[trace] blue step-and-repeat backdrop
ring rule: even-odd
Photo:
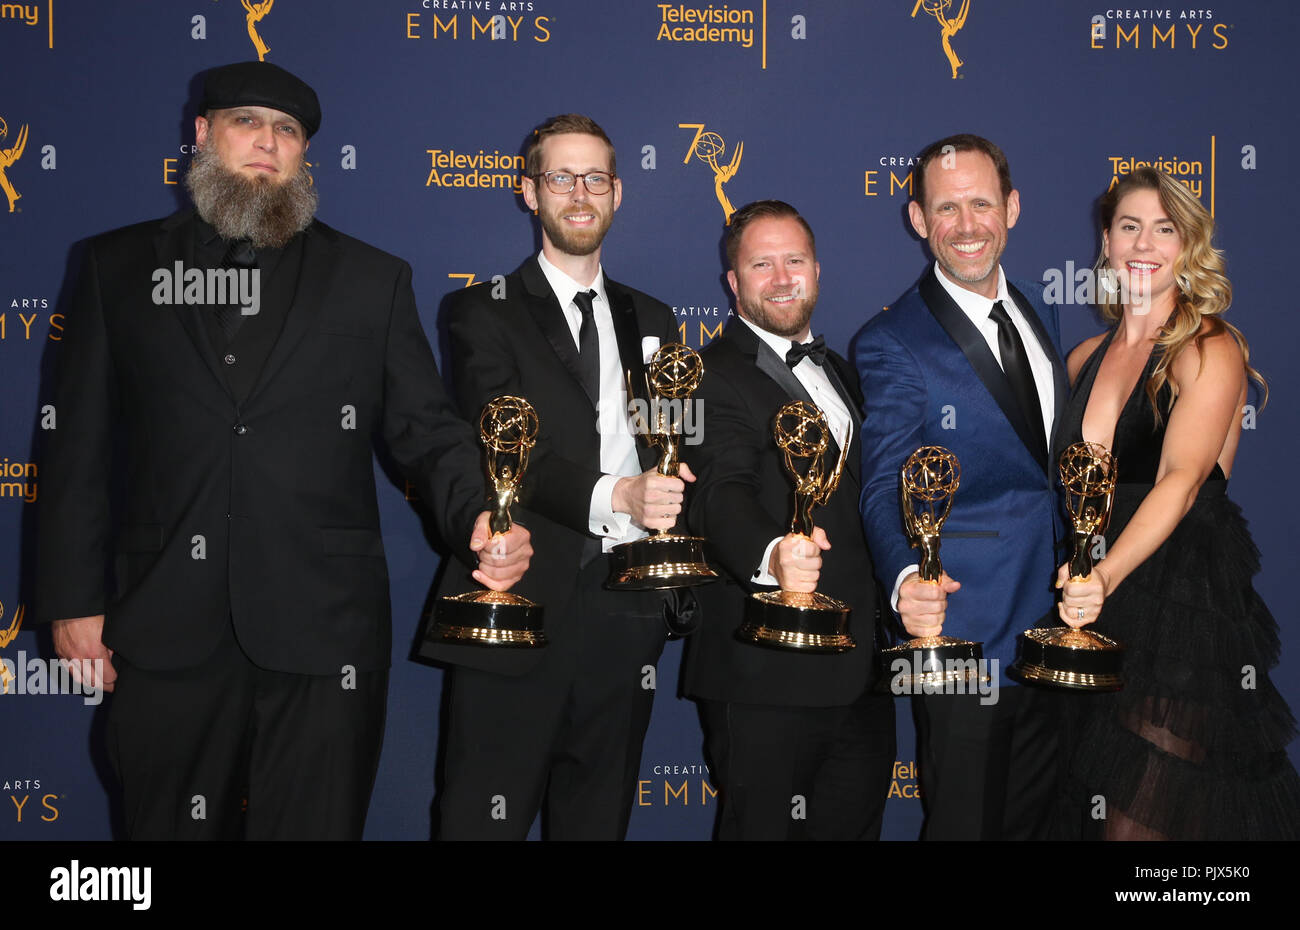
[[[815,324],[835,350],[911,285],[927,259],[905,218],[914,154],[927,142],[958,131],[981,133],[1006,149],[1023,208],[1003,262],[1012,277],[1072,280],[1098,253],[1094,200],[1132,166],[1151,162],[1187,184],[1214,214],[1236,296],[1229,318],[1244,330],[1272,392],[1266,411],[1249,410],[1231,484],[1264,557],[1257,586],[1278,617],[1285,651],[1275,679],[1292,707],[1300,707],[1300,623],[1286,578],[1297,554],[1292,476],[1300,467],[1294,410],[1300,328],[1282,233],[1298,213],[1293,49],[1300,13],[1286,0],[1149,7],[1088,0],[685,0],[259,0],[38,0],[0,5],[0,659],[50,658],[49,632],[31,629],[34,519],[42,485],[37,436],[85,239],[109,228],[168,214],[185,201],[181,180],[192,151],[198,73],[215,65],[262,56],[299,74],[318,90],[325,115],[308,153],[324,221],[410,261],[425,328],[437,344],[440,301],[451,291],[511,270],[539,245],[535,225],[518,193],[526,135],[547,116],[572,110],[594,116],[616,143],[625,197],[603,254],[612,275],[673,305],[688,345],[706,345],[732,314],[718,242],[728,207],[771,196],[795,203],[814,227],[823,274]],[[113,835],[113,780],[102,749],[105,708],[74,694],[33,694],[25,681],[0,697],[0,839],[105,839]],[[443,674],[407,658],[438,563],[404,488],[381,476],[381,505],[394,608],[393,670],[384,751],[365,836],[415,840],[429,836]],[[631,839],[707,839],[717,807],[694,705],[675,696],[680,642],[666,649],[631,822]],[[886,838],[915,838],[920,821],[910,708],[898,700],[899,753],[887,807]],[[1060,323],[1067,348],[1100,329],[1098,320],[1063,287]]]

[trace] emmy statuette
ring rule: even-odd
[[[745,603],[744,619],[736,637],[750,643],[811,653],[843,653],[857,645],[849,631],[850,605],[818,592],[796,592],[780,590],[752,593]],[[847,457],[847,443],[842,447],[833,471],[828,475],[825,471],[825,456],[830,445],[831,433],[824,414],[817,406],[803,401],[793,401],[781,407],[774,421],[774,439],[783,453],[785,465],[795,481],[795,510],[789,531],[810,538],[815,525],[811,515],[814,505],[825,505],[838,486]],[[804,470],[797,463],[801,460],[809,461]]]
[[[542,625],[543,607],[523,597],[507,592],[480,590],[458,595],[439,598],[434,610],[434,621],[427,635],[427,640],[483,646],[521,647],[543,647],[548,643]],[[536,441],[539,425],[537,414],[529,402],[520,396],[503,395],[493,399],[485,406],[480,418],[480,437],[485,449],[487,476],[492,486],[493,504],[490,525],[494,538],[509,531],[512,525],[510,511],[526,469],[529,452]]]
[[[1020,642],[1020,654],[1010,671],[1013,675],[1028,680],[1074,690],[1098,692],[1121,690],[1123,686],[1121,671],[1123,650],[1120,644],[1096,632],[1058,626],[1026,630]],[[1072,581],[1088,580],[1093,568],[1091,548],[1093,536],[1103,532],[1108,522],[1117,478],[1117,466],[1114,456],[1099,443],[1079,442],[1069,447],[1060,458],[1059,471],[1073,528],[1073,542],[1068,571]]]
[[[645,538],[618,545],[611,550],[612,570],[606,582],[606,588],[633,590],[666,589],[698,585],[717,580],[717,574],[707,563],[703,554],[703,539],[660,529]],[[704,371],[699,353],[684,344],[670,343],[662,346],[656,351],[646,371],[646,383],[650,404],[650,421],[634,424],[650,445],[661,451],[657,474],[675,477],[679,475],[681,434],[678,430],[681,418],[672,416],[673,401],[678,401],[677,410],[683,409],[702,379]],[[634,395],[629,386],[629,399]]]
[[[953,499],[960,483],[960,465],[954,454],[941,446],[925,446],[918,449],[908,458],[901,471],[900,492],[903,521],[913,548],[920,549],[919,575],[921,582],[939,584],[943,571],[939,556],[940,531],[951,510]],[[911,688],[919,685],[932,687],[977,679],[980,673],[976,671],[983,657],[981,643],[941,635],[916,638],[881,652],[883,666],[888,671],[899,658],[905,658],[920,674],[903,674],[899,680],[904,687]],[[919,657],[919,666],[911,660]]]

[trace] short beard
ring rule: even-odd
[[[584,256],[591,255],[599,249],[612,223],[612,215],[604,217],[603,221],[597,227],[587,230],[573,230],[564,225],[563,217],[554,217],[545,213],[540,213],[541,224],[550,242],[563,253],[572,256]]]
[[[776,312],[769,313],[760,295],[742,294],[738,299],[741,315],[769,333],[791,339],[801,334],[809,325],[818,297],[818,287],[814,283],[810,293],[804,293],[797,311],[792,311],[794,315],[783,316]]]
[[[265,178],[249,178],[227,169],[212,149],[197,150],[184,180],[199,214],[224,240],[248,239],[254,248],[282,247],[311,223],[318,205],[318,195],[305,168],[301,165],[292,177],[281,183]]]

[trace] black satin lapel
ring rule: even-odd
[[[630,296],[620,286],[606,278],[606,295],[610,303],[612,320],[622,368],[635,396],[641,397],[644,393],[644,380],[645,360],[642,355],[641,336],[633,302]]]
[[[252,403],[281,370],[285,361],[316,321],[329,293],[339,266],[338,242],[315,227],[310,227],[303,237],[301,262],[293,299],[281,331],[264,365],[257,381],[244,402],[245,407]]]
[[[1008,281],[1008,289],[1033,329],[1052,366],[1054,393],[1053,436],[1049,438],[1049,448],[1054,448],[1054,440],[1058,425],[1066,408],[1070,392],[1067,373],[1064,363],[1034,305]]]
[[[172,217],[163,223],[155,237],[154,243],[159,267],[173,271],[178,261],[184,269],[196,268],[194,254],[194,223],[180,217]],[[233,401],[223,375],[217,366],[216,355],[207,333],[201,314],[208,309],[205,305],[182,305],[172,307],[172,311],[189,336],[195,349],[206,367],[222,390]]]
[[[649,402],[645,373],[646,367],[641,344],[642,335],[631,296],[620,286],[606,277],[605,282],[606,296],[610,304],[612,319],[626,386],[629,392],[629,401],[636,398]],[[638,456],[642,469],[648,469],[657,466],[660,452],[641,437],[636,437],[636,444]]]
[[[764,342],[755,338],[756,367],[779,384],[784,392],[791,397],[811,403],[816,403],[785,362]]]
[[[839,357],[828,352],[827,362],[823,367],[832,385],[836,390],[849,413],[852,428],[846,468],[856,481],[859,477],[859,452],[860,446],[859,439],[862,417],[861,404],[855,393],[849,390],[848,379],[854,376],[846,367],[842,371]]]
[[[577,383],[581,384],[582,380],[579,368],[577,347],[564,312],[534,257],[521,268],[521,276],[528,294],[527,304],[529,312],[559,359]]]
[[[1046,451],[1039,448],[1003,371],[980,332],[937,280],[932,266],[919,283],[919,291],[932,314],[963,353],[981,381],[994,399],[1030,454],[1045,469],[1047,464]]]

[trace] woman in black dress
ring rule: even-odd
[[[1300,782],[1285,753],[1296,723],[1267,675],[1280,654],[1276,623],[1251,585],[1259,558],[1239,509],[1224,494],[1239,442],[1249,379],[1267,396],[1265,381],[1249,364],[1249,351],[1242,333],[1221,318],[1232,298],[1222,256],[1212,245],[1213,220],[1190,191],[1164,173],[1144,167],[1122,178],[1102,200],[1103,255],[1098,264],[1100,311],[1113,328],[1076,346],[1067,362],[1074,390],[1062,423],[1057,452],[1081,439],[1103,444],[1116,455],[1119,478],[1104,554],[1087,582],[1069,582],[1065,565],[1058,574],[1061,619],[1075,628],[1089,625],[1125,645],[1124,691],[1083,697],[1075,705],[1068,801],[1089,836],[1108,839],[1239,839],[1294,838],[1300,833]]]

